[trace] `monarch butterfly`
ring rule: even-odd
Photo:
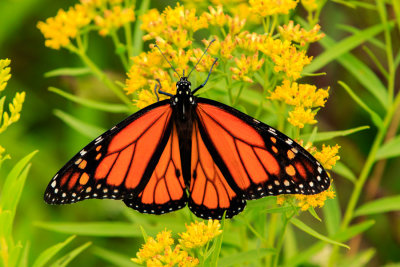
[[[163,214],[188,206],[195,215],[201,218],[221,219],[225,212],[226,218],[230,218],[242,212],[247,200],[282,194],[316,194],[329,188],[330,180],[326,172],[318,161],[296,142],[277,130],[231,107],[216,101],[195,96],[195,93],[205,85],[217,60],[216,58],[205,82],[193,90],[187,76],[183,75],[176,84],[177,92],[173,95],[163,92],[159,81],[154,90],[159,93],[168,95],[171,99],[160,101],[145,108],[130,116],[95,139],[74,156],[51,180],[45,192],[44,199],[48,204],[68,204],[90,198],[106,198],[123,200],[126,205],[142,213]]]

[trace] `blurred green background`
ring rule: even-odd
[[[91,140],[81,135],[70,128],[54,115],[54,110],[60,109],[85,121],[104,128],[109,128],[124,118],[124,115],[112,115],[81,107],[47,90],[49,86],[54,86],[78,95],[107,102],[119,101],[92,76],[82,76],[78,78],[45,78],[44,73],[60,67],[83,67],[79,59],[64,49],[57,51],[44,47],[44,37],[36,27],[37,22],[55,15],[60,8],[66,8],[75,2],[64,0],[0,0],[0,58],[11,58],[12,77],[5,92],[10,98],[18,91],[26,91],[27,94],[20,121],[0,136],[2,144],[13,158],[5,162],[0,174],[0,180],[18,160],[28,153],[37,149],[40,151],[34,158],[32,168],[29,174],[18,210],[15,227],[15,240],[31,240],[31,256],[37,255],[46,248],[65,239],[66,235],[54,233],[35,226],[36,221],[70,221],[74,222],[126,220],[121,211],[127,208],[123,203],[110,200],[100,201],[92,200],[73,205],[59,206],[48,206],[43,200],[43,193],[52,176],[78,151]],[[330,95],[326,106],[318,116],[321,130],[340,130],[370,124],[369,116],[356,105],[338,84],[338,80],[345,81],[363,99],[378,111],[382,109],[352,76],[338,62],[332,62],[322,70],[327,72],[326,76],[313,79],[313,83],[320,87],[331,86]],[[400,212],[392,212],[373,216],[377,223],[361,238],[360,249],[373,247],[378,250],[371,266],[378,266],[382,263],[400,262]],[[349,35],[339,25],[346,24],[362,29],[376,24],[378,19],[375,11],[348,8],[333,2],[329,1],[322,11],[321,22],[322,30],[337,41]],[[342,147],[340,151],[341,161],[351,168],[354,173],[359,173],[376,131],[372,126],[370,129],[335,141]],[[100,67],[113,75],[113,78],[125,82],[125,73],[114,55],[111,41],[98,36],[92,35],[99,42],[93,41],[88,53]],[[400,193],[400,159],[389,159],[377,192],[378,197]],[[78,237],[77,245],[89,240],[97,245],[119,250],[124,254],[134,256],[138,246],[138,239]],[[342,206],[346,205],[349,196],[350,184],[347,180],[335,177],[338,198]],[[373,69],[374,65],[361,47],[351,52]],[[169,4],[174,5],[175,1],[152,1],[151,6],[161,10]],[[96,259],[80,256],[79,265],[95,263]],[[310,51],[311,55],[317,55],[324,49],[316,43]],[[366,43],[375,52],[378,58],[385,58],[385,53]],[[394,42],[399,46],[398,35]],[[356,248],[349,251],[351,255]]]

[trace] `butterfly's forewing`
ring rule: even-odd
[[[124,200],[126,205],[143,213],[161,214],[177,210],[186,206],[187,201],[187,197],[184,180],[182,174],[182,170],[178,136],[177,129],[174,123],[166,145],[157,164],[154,169],[150,178],[142,191],[136,197]]]
[[[172,128],[171,118],[172,112],[169,101],[165,100],[152,105],[132,115],[114,127],[97,138],[78,153],[53,177],[46,190],[44,198],[47,203],[54,204],[66,204],[90,198],[105,198],[120,199],[137,197],[146,185],[168,141]]]
[[[198,122],[203,133],[204,139],[208,139],[211,143],[208,147],[214,159],[231,188],[241,197],[245,199],[257,199],[268,195],[289,194],[317,194],[329,188],[330,180],[326,172],[318,161],[303,148],[290,138],[267,125],[237,110],[218,102],[198,97],[196,111]]]

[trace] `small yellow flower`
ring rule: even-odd
[[[242,80],[253,84],[253,80],[248,76],[249,72],[254,72],[261,68],[263,65],[264,61],[263,57],[260,61],[258,58],[258,52],[252,56],[246,57],[243,53],[240,59],[236,58],[235,57],[235,62],[237,67],[232,67],[230,70],[233,72],[232,79],[237,80]]]
[[[298,194],[294,195],[295,197],[298,201],[298,206],[301,207],[301,210],[304,211],[308,210],[311,207],[323,207],[326,200],[329,199],[334,199],[335,197],[335,193],[332,189],[332,187],[329,188],[329,189],[318,194],[312,195],[304,195]]]
[[[338,160],[340,160],[340,156],[337,155],[339,150],[340,146],[336,144],[334,147],[329,146],[325,146],[323,143],[322,150],[319,152],[315,152],[314,156],[324,167],[326,169],[330,170],[335,165]]]
[[[207,19],[203,16],[199,17],[196,16],[196,10],[194,9],[188,10],[186,9],[178,3],[176,7],[172,8],[168,6],[163,13],[165,17],[166,22],[168,26],[175,27],[182,27],[186,29],[194,32],[200,29],[208,27]]]
[[[90,23],[92,18],[90,17],[88,7],[77,3],[74,7],[70,7],[68,11],[60,9],[55,17],[48,18],[45,22],[38,22],[37,26],[42,33],[46,39],[45,44],[46,46],[57,50],[63,47],[67,47],[70,43],[71,39],[74,39],[79,34],[79,30]]]
[[[318,7],[317,0],[301,0],[301,3],[305,9],[309,12],[315,11]]]
[[[293,21],[290,21],[288,25],[278,26],[278,29],[281,35],[285,40],[292,41],[299,43],[303,47],[306,43],[310,43],[315,42],[323,38],[326,35],[323,33],[319,33],[320,27],[318,24],[313,27],[310,31],[306,31],[306,30],[302,28],[301,29],[299,24],[298,23],[295,27]]]
[[[260,17],[257,13],[253,12],[251,7],[246,0],[245,2],[239,3],[235,5],[232,5],[228,7],[229,11],[233,16],[237,16],[241,19],[246,19],[246,21],[252,24],[260,25],[262,23],[261,21],[262,17]]]
[[[313,124],[317,123],[317,119],[316,121],[314,118],[317,112],[310,109],[305,109],[304,107],[300,107],[296,106],[293,110],[289,112],[289,116],[288,120],[292,125],[300,128],[304,128],[305,124]]]
[[[228,17],[228,24],[229,32],[231,35],[235,35],[239,33],[245,25],[246,21],[246,19],[242,19],[238,16],[234,16],[236,17]]]
[[[274,70],[277,72],[281,71],[285,72],[286,76],[295,80],[299,78],[302,71],[305,65],[307,65],[312,61],[312,57],[306,57],[306,51],[297,51],[296,47],[286,40],[282,42],[280,39],[274,39],[269,36],[262,36],[263,40],[258,47],[259,50],[270,57],[275,64]]]
[[[163,33],[163,35],[167,40],[178,48],[185,48],[192,44],[192,41],[187,38],[189,38],[187,30],[180,27],[175,30],[170,27],[168,27]]]
[[[215,41],[214,42],[209,48],[207,52],[211,55],[216,56],[219,54],[222,58],[227,59],[231,59],[233,58],[232,54],[236,47],[236,42],[229,33],[223,41],[221,41],[217,38],[219,37],[215,37]],[[208,47],[211,41],[207,40],[203,40],[203,44],[204,43],[206,47]]]
[[[137,257],[132,259],[132,262],[133,261],[140,264],[145,262],[155,256],[161,253],[166,249],[171,246],[174,242],[174,241],[171,236],[171,231],[169,231],[165,230],[157,234],[156,239],[152,237],[148,237],[145,244],[142,245],[142,247],[136,255]]]
[[[270,99],[283,101],[290,105],[295,106],[301,106],[309,108],[319,107],[323,107],[325,104],[329,95],[329,89],[317,89],[317,87],[313,85],[307,84],[299,84],[295,82],[291,82],[288,80],[284,80],[282,86],[277,86],[268,98]]]
[[[203,246],[211,240],[222,233],[220,229],[221,226],[218,220],[213,220],[209,219],[207,225],[203,222],[199,222],[191,223],[191,225],[186,225],[187,231],[179,234],[181,238],[179,241],[183,248],[189,249],[197,247]]]
[[[10,71],[10,67],[7,67],[10,65],[11,61],[12,60],[6,59],[2,60],[0,60],[0,92],[4,90],[6,86],[8,81],[11,77]]]
[[[209,11],[209,13],[205,12],[202,16],[203,16],[207,19],[208,23],[208,24],[220,27],[223,27],[227,22],[228,15],[224,14],[222,5],[218,5],[216,10],[210,6],[208,7]]]
[[[196,70],[200,72],[208,72],[210,69],[214,61],[214,58],[211,56],[207,54],[205,54],[202,58],[198,65],[196,66]],[[205,52],[201,49],[198,48],[193,50],[193,54],[190,58],[190,62],[191,61],[196,64],[200,58],[204,53]],[[216,64],[217,67],[218,63],[218,61]]]
[[[119,28],[123,25],[135,21],[134,7],[128,8],[123,8],[119,5],[117,5],[112,7],[112,9],[108,9],[104,10],[104,15],[102,16],[98,15],[94,18],[96,25],[100,27],[99,34],[105,36],[109,34],[111,30],[115,30]]]
[[[294,0],[249,0],[249,3],[252,9],[252,11],[258,14],[263,17],[272,15],[277,14],[288,14],[290,10],[295,8],[298,2],[298,0],[292,1]]]
[[[250,33],[246,31],[245,31],[236,36],[236,40],[237,46],[245,50],[253,53],[259,50],[259,48],[263,45],[265,37],[259,34],[255,33]]]
[[[152,9],[147,12],[147,13],[143,14],[140,18],[142,20],[141,29],[149,33],[145,36],[142,38],[145,40],[149,40],[154,38],[160,35],[165,28],[165,21],[163,16],[161,16],[161,15],[157,9]]]

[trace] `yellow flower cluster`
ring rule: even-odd
[[[314,124],[317,122],[314,118],[317,112],[314,108],[323,107],[329,94],[329,89],[317,89],[316,86],[307,84],[299,84],[295,82],[291,82],[288,80],[284,80],[282,86],[277,86],[268,98],[274,100],[279,100],[284,102],[295,107],[293,110],[289,112],[289,116],[288,121],[293,125],[297,127],[302,128],[307,124]]]
[[[253,73],[258,70],[263,66],[264,61],[263,57],[260,61],[258,58],[258,52],[257,52],[252,56],[247,57],[243,54],[240,59],[236,58],[235,57],[235,62],[237,67],[232,67],[231,70],[233,72],[232,79],[237,80],[241,80],[246,82],[253,83],[253,80],[248,76],[249,72]]]
[[[314,28],[309,31],[304,30],[306,29],[300,28],[299,24],[298,23],[295,27],[293,21],[289,21],[288,25],[279,26],[278,28],[279,32],[284,39],[290,41],[300,43],[301,46],[303,46],[307,43],[310,43],[315,42],[323,38],[326,35],[323,33],[319,33],[320,27],[318,24],[313,27]]]
[[[80,29],[87,25],[91,22],[91,17],[89,14],[88,10],[85,6],[77,3],[74,7],[70,7],[68,11],[60,9],[55,17],[48,18],[45,22],[38,22],[37,26],[40,30],[46,39],[45,44],[46,46],[57,50],[62,47],[66,47],[70,44],[71,40],[75,38],[78,34]]]
[[[0,133],[4,132],[10,125],[18,121],[20,117],[20,115],[25,98],[25,92],[20,92],[22,93],[17,92],[11,103],[9,103],[9,112],[4,111],[5,97],[0,98]],[[9,66],[11,62],[9,59],[0,60],[0,93],[4,90],[7,85],[8,80],[11,78],[10,70]]]
[[[122,8],[122,0],[80,0],[81,3],[69,8],[67,11],[60,9],[55,17],[48,18],[45,22],[41,21],[36,25],[45,37],[45,45],[53,49],[68,48],[71,44],[71,40],[78,38],[81,31],[93,21],[99,29],[99,34],[103,36],[109,34],[111,30],[116,30],[126,23],[133,22],[135,19],[134,10],[133,6],[124,8]]]
[[[263,17],[264,17],[276,14],[288,14],[289,10],[293,9],[297,6],[298,0],[292,1],[294,0],[249,0],[249,3],[251,7],[251,10],[256,13]]]
[[[301,3],[305,9],[309,12],[315,11],[318,7],[317,1],[319,0],[301,0]]]
[[[115,5],[108,9],[104,10],[103,15],[96,15],[94,19],[97,26],[100,27],[99,34],[106,37],[109,33],[113,30],[117,29],[121,27],[125,24],[135,21],[134,7],[128,8],[123,8],[119,5]]]
[[[322,164],[325,169],[330,170],[336,163],[341,157],[336,154],[338,154],[340,146],[336,145],[334,147],[323,145],[321,151],[317,151],[316,147],[312,146],[310,142],[304,145],[302,139],[299,143],[309,152]],[[296,194],[292,196],[297,200],[297,204],[303,211],[307,210],[311,207],[323,207],[324,203],[327,199],[332,199],[335,197],[335,193],[331,186],[329,189],[322,192],[318,194],[310,195],[306,195]],[[287,199],[293,197],[289,195],[278,195],[277,198],[277,204],[283,205]]]
[[[203,246],[211,240],[222,233],[220,229],[221,226],[218,220],[213,220],[209,219],[206,225],[204,222],[199,222],[191,223],[191,225],[186,225],[187,231],[183,233],[179,234],[181,238],[179,242],[182,246],[189,249]]]
[[[136,255],[136,258],[132,258],[132,261],[139,264],[145,264],[148,266],[196,266],[200,263],[198,259],[189,255],[191,249],[203,246],[213,239],[213,238],[222,233],[220,229],[220,225],[218,220],[209,220],[207,225],[203,222],[197,222],[193,223],[189,226],[186,225],[187,231],[179,234],[181,238],[178,245],[173,248],[171,246],[175,243],[171,236],[171,232],[165,230],[156,235],[156,239],[148,237],[145,243]]]

